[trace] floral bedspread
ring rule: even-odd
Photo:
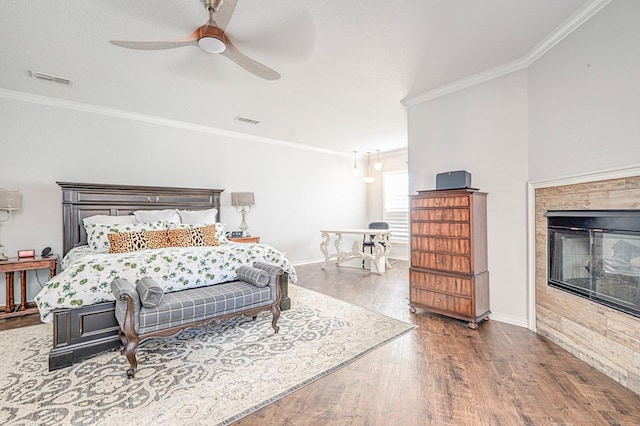
[[[51,311],[57,308],[76,308],[101,302],[115,300],[110,288],[111,280],[123,277],[133,283],[142,277],[152,277],[166,292],[170,292],[236,280],[236,269],[242,265],[251,265],[257,261],[271,263],[282,267],[289,275],[291,282],[296,282],[296,274],[294,269],[282,253],[267,244],[251,244],[229,243],[217,246],[155,249],[116,254],[100,253],[84,248],[71,250],[62,263],[64,270],[48,282],[35,298],[43,322],[53,322]]]

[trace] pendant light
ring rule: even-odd
[[[370,156],[371,152],[367,152],[367,158],[368,156],[367,165],[367,175],[363,178],[363,182],[368,183],[373,183],[375,182],[375,178],[371,175],[370,165],[371,167],[370,160]]]
[[[376,150],[376,160],[374,164],[374,167],[376,171],[381,171],[382,169],[382,164],[380,160],[379,155],[380,150]]]
[[[353,150],[354,156],[354,163],[352,171],[353,176],[357,176],[359,173],[359,169],[357,163],[357,151]]]

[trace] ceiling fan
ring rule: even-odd
[[[268,67],[246,56],[237,49],[226,33],[225,29],[232,16],[236,6],[237,0],[200,0],[203,4],[208,13],[209,18],[205,24],[199,27],[192,33],[184,38],[168,41],[125,41],[111,40],[110,43],[122,47],[141,50],[161,50],[196,45],[206,52],[219,54],[228,58],[243,68],[259,77],[269,80],[276,80],[281,77],[279,73]]]

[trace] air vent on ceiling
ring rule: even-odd
[[[236,121],[238,121],[254,125],[256,125],[260,123],[260,121],[244,117],[238,116],[233,119]]]
[[[30,71],[30,73],[31,77],[50,81],[57,83],[69,85],[73,85],[74,81],[70,79],[43,73],[32,71]]]

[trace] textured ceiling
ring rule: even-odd
[[[583,5],[586,0],[271,0],[240,0],[226,31],[240,50],[281,73],[282,79],[270,82],[255,77],[223,57],[208,54],[195,47],[158,51],[131,51],[108,44],[109,40],[170,40],[185,36],[207,20],[200,0],[69,0],[63,1],[3,0],[0,6],[0,88],[181,121],[342,152],[398,149],[406,146],[406,112],[401,100],[522,57]],[[30,78],[29,69],[75,80],[73,87]],[[232,120],[239,115],[261,121],[255,126]]]

